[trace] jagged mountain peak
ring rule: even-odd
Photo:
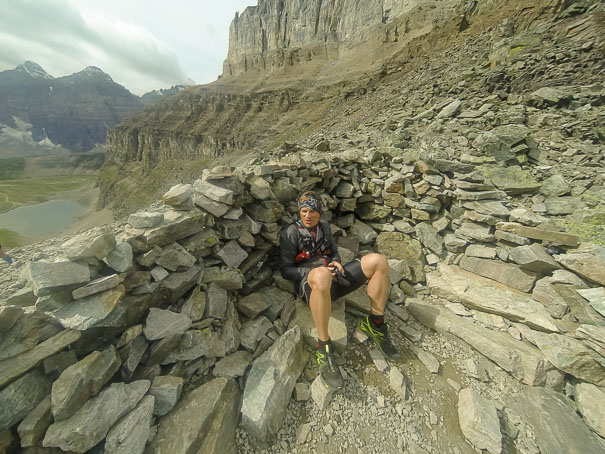
[[[109,82],[114,82],[110,75],[106,73],[98,67],[94,66],[88,66],[83,70],[72,75],[74,76],[97,77],[103,78]]]
[[[52,79],[53,77],[49,74],[38,64],[32,61],[27,61],[20,65],[15,68],[17,71],[21,71],[26,73],[33,77],[41,77],[45,79]]]

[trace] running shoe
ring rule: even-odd
[[[319,368],[320,375],[324,385],[330,389],[339,389],[343,387],[343,379],[335,359],[334,353],[332,349],[332,345],[325,345],[317,349],[316,358]]]
[[[366,332],[386,358],[393,361],[401,361],[401,355],[391,342],[389,334],[389,326],[386,322],[379,326],[374,325],[368,317],[360,322],[362,331]]]

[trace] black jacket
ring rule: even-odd
[[[338,252],[337,243],[332,235],[328,222],[320,220],[318,225],[312,231],[306,228],[300,220],[280,231],[280,257],[281,273],[284,278],[294,282],[298,288],[300,283],[307,275],[311,269],[321,266],[326,266],[333,261],[341,262]]]

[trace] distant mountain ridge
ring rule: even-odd
[[[105,143],[107,131],[159,99],[179,91],[185,87],[173,87],[167,90],[157,90],[138,97],[116,82],[98,67],[90,66],[81,71],[68,76],[55,78],[35,62],[27,61],[14,69],[0,72],[0,157],[34,154],[40,151],[48,151],[58,147],[77,152],[85,152]]]
[[[168,89],[163,89],[155,90],[148,92],[141,96],[141,100],[146,107],[168,96],[176,94],[188,87],[185,85],[175,85]]]

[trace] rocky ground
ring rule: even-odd
[[[457,394],[460,389],[470,387],[495,400],[503,393],[514,395],[521,393],[522,386],[507,374],[491,364],[466,345],[452,341],[412,321],[406,322],[391,316],[393,339],[402,353],[402,361],[396,364],[388,364],[386,371],[384,361],[373,362],[369,352],[373,349],[371,341],[362,338],[355,341],[356,336],[363,335],[357,327],[361,318],[351,315],[347,319],[352,345],[338,359],[345,374],[345,388],[335,394],[325,409],[321,408],[303,391],[299,397],[296,391],[285,416],[285,422],[274,443],[267,445],[251,437],[243,429],[238,432],[240,452],[261,453],[360,453],[370,450],[381,453],[471,453],[476,452],[465,441],[458,422],[457,407]],[[405,399],[390,386],[389,368],[396,368],[406,376]],[[429,353],[439,366],[439,371],[430,370],[412,351],[415,346]],[[467,360],[479,365],[482,375],[473,377],[466,371]],[[315,376],[312,357],[308,364],[305,378],[311,382]],[[399,332],[405,326],[414,330],[413,341]],[[303,381],[303,389],[311,384]]]

